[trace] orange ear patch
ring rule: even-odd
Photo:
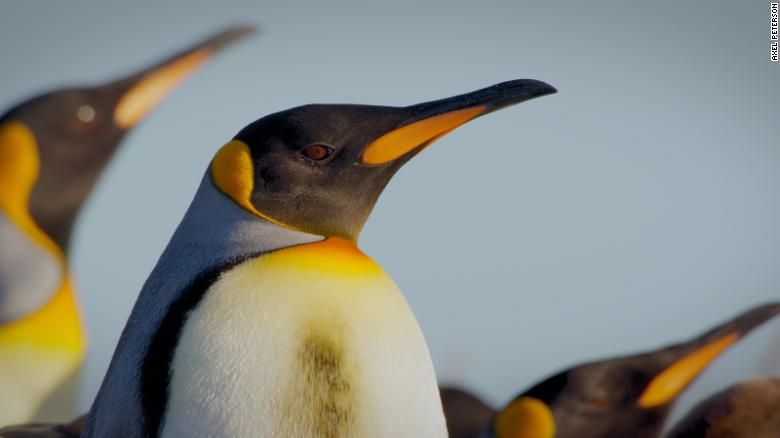
[[[250,201],[254,187],[254,168],[249,148],[244,142],[233,140],[223,146],[217,153],[211,163],[210,172],[212,180],[217,189],[227,196],[237,204],[247,211],[271,222],[289,228],[293,228],[280,222],[257,210]]]
[[[555,434],[555,424],[553,414],[547,405],[542,401],[532,397],[524,396],[514,401],[502,411],[498,415],[494,424],[494,430],[498,438],[553,438]]]
[[[211,173],[212,179],[217,188],[246,210],[255,213],[255,209],[249,200],[251,196],[254,184],[254,171],[249,148],[244,142],[233,140],[222,147],[215,156],[211,165]]]
[[[29,128],[20,122],[11,121],[0,126],[0,206],[8,210],[22,209],[26,212],[29,195],[38,176],[40,166],[36,140]]]
[[[45,234],[35,222],[29,212],[29,197],[40,171],[40,160],[36,140],[33,134],[27,126],[19,122],[11,121],[0,125],[0,207],[22,232],[38,245],[54,255],[60,260],[65,260],[62,251],[49,236]]]

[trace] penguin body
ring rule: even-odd
[[[218,49],[250,32],[251,28],[237,27],[219,34],[164,62],[122,79],[97,87],[68,88],[41,95],[17,105],[0,117],[0,389],[0,426],[34,419],[51,421],[72,418],[77,374],[85,349],[85,343],[67,259],[67,255],[74,221],[96,182],[126,133],[190,73],[200,66]]]
[[[11,424],[32,418],[43,406],[44,401],[63,384],[66,391],[74,389],[66,383],[74,377],[84,353],[84,342],[76,302],[63,252],[54,240],[38,225],[29,208],[29,200],[41,166],[39,150],[33,131],[20,121],[8,120],[12,113],[0,121],[0,237],[2,241],[0,271],[0,389],[0,425]],[[56,419],[66,419],[72,408],[65,406],[53,406],[41,414]]]
[[[668,432],[667,438],[780,438],[780,378],[756,378],[738,383],[713,395],[697,405]]]
[[[356,240],[376,200],[394,173],[418,152],[449,131],[478,116],[509,105],[554,92],[553,87],[535,80],[513,81],[452,98],[406,107],[346,105],[307,105],[267,116],[247,126],[216,154],[189,209],[140,294],[90,413],[84,436],[165,437],[313,437],[404,436],[447,437],[447,433],[431,359],[416,320],[397,287],[380,267],[357,248]]]
[[[286,229],[250,215],[220,193],[207,174],[191,206],[143,290],[124,335],[132,332],[132,345],[120,345],[123,351],[147,348],[145,357],[116,353],[111,369],[117,372],[108,376],[92,414],[101,419],[92,436],[110,436],[114,430],[125,430],[129,436],[322,437],[397,436],[446,436],[433,367],[419,327],[399,290],[383,270],[350,242]],[[117,417],[116,406],[126,414]]]
[[[277,437],[324,436],[344,437],[443,436],[444,423],[436,392],[437,387],[431,359],[416,320],[397,287],[382,269],[350,243],[331,237],[323,241],[282,249],[248,260],[222,273],[217,281],[210,286],[184,326],[172,362],[173,375],[162,437],[198,436]],[[236,405],[235,398],[245,401]]]

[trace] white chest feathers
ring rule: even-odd
[[[396,285],[377,264],[347,242],[330,239],[271,253],[243,263],[220,276],[188,318],[173,358],[171,385],[162,436],[166,438],[181,437],[319,437],[447,437],[447,433],[430,356],[416,320]]]

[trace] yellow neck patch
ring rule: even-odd
[[[553,415],[551,411],[544,402],[532,397],[525,396],[514,401],[502,411],[498,415],[494,423],[494,430],[498,438],[553,438],[555,433],[555,424]]]
[[[32,345],[48,348],[62,348],[72,351],[83,352],[85,344],[74,292],[69,278],[66,277],[61,287],[48,303],[34,313],[5,325],[0,326],[0,346],[19,345]]]
[[[35,137],[28,127],[19,122],[11,121],[0,125],[0,207],[16,226],[32,241],[48,252],[53,254],[64,263],[64,256],[61,249],[39,227],[34,221],[29,212],[29,196],[38,177],[40,165],[40,160]]]
[[[276,264],[290,266],[308,270],[320,270],[339,274],[350,275],[373,274],[383,272],[381,268],[375,261],[365,254],[353,243],[343,239],[331,237],[322,241],[291,247],[262,256],[263,264]]]
[[[668,403],[676,397],[714,360],[725,350],[738,340],[738,336],[735,332],[716,340],[688,354],[667,368],[653,379],[642,394],[638,401],[638,405],[643,408],[653,408]]]

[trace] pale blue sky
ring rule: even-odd
[[[58,85],[106,80],[147,64],[223,27],[238,22],[260,23],[265,31],[226,52],[191,79],[129,136],[82,215],[77,231],[74,263],[91,341],[82,407],[89,405],[137,293],[186,208],[211,155],[246,123],[271,112],[314,101],[402,105],[453,95],[514,78],[538,78],[557,86],[560,93],[479,119],[439,141],[399,173],[380,200],[362,236],[362,249],[379,261],[401,286],[421,323],[442,380],[464,383],[496,403],[557,369],[579,361],[640,350],[683,339],[754,304],[780,297],[780,143],[779,139],[780,65],[769,62],[769,4],[761,1],[633,2],[482,2],[288,2],[272,6],[256,2],[134,1],[29,2],[5,1],[0,21],[1,70],[0,107]],[[773,323],[727,355],[684,397],[684,404],[735,379],[758,372],[780,372],[779,353],[768,346],[780,336],[780,322]]]

